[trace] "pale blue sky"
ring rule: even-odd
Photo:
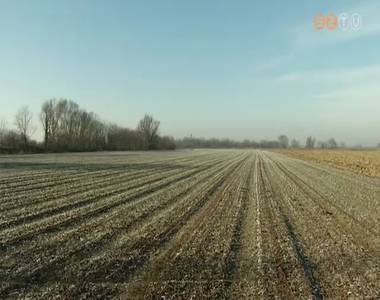
[[[162,122],[162,133],[179,137],[187,135],[244,139],[276,138],[281,133],[303,140],[309,134],[324,140],[332,136],[352,144],[374,145],[380,141],[380,1],[206,1],[155,0],[147,1],[79,1],[0,0],[0,117],[12,125],[14,115],[20,106],[27,105],[34,111],[36,125],[42,101],[54,97],[65,97],[78,102],[81,106],[98,114],[102,119],[133,127],[145,112],[151,113]],[[362,28],[357,31],[316,32],[313,28],[313,16],[319,13],[360,13],[363,21]]]

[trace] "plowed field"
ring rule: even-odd
[[[0,298],[79,299],[287,299],[380,299],[380,179],[365,176],[287,157],[278,153],[249,150],[193,150],[195,151],[114,153],[7,156],[0,156]]]

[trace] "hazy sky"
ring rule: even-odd
[[[324,140],[332,136],[352,144],[374,145],[380,142],[380,1],[243,1],[195,0],[78,1],[0,0],[0,118],[6,119],[11,127],[14,115],[20,106],[29,105],[38,123],[37,115],[44,100],[54,97],[64,97],[74,100],[82,107],[97,113],[102,119],[133,127],[146,111],[152,114],[162,122],[161,132],[178,137],[188,135],[210,137],[228,137],[236,139],[250,139],[275,138],[282,133],[303,140],[309,134]],[[359,30],[320,32],[313,29],[313,18],[316,14],[360,13],[363,24]]]

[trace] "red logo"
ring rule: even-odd
[[[330,13],[326,16],[322,15],[324,14],[318,13],[314,18],[314,28],[319,31],[321,31],[325,29],[327,29],[330,31],[331,31],[335,30],[338,26],[338,20],[337,16],[333,13]]]

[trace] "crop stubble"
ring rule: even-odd
[[[250,150],[198,150],[153,153],[79,154],[0,157],[0,298],[87,298],[164,299],[272,299],[375,298],[380,296],[380,228],[380,180],[304,162],[275,153]]]

